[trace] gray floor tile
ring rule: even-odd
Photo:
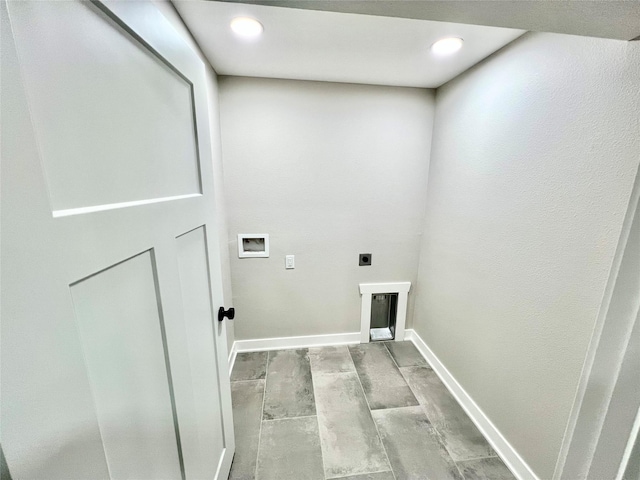
[[[316,417],[304,417],[267,421],[263,421],[258,458],[257,475],[257,480],[283,480],[287,479],[306,480],[324,480],[320,442]]]
[[[378,410],[372,412],[384,444],[395,475],[398,479],[409,480],[424,480],[428,479],[441,480],[451,479],[463,480],[455,464],[441,443],[437,433],[428,420],[422,408],[418,407],[412,407]]]
[[[389,472],[383,472],[367,474],[336,478],[335,480],[396,480],[392,472],[388,471]]]
[[[371,409],[391,408],[418,405],[417,401],[394,362],[385,346],[381,342],[350,346],[349,349],[366,396]]]
[[[389,342],[385,342],[385,344],[396,363],[400,367],[427,365],[426,361],[411,341],[393,341]]]
[[[354,372],[314,375],[314,385],[326,479],[350,475],[382,471],[390,469],[384,449],[365,399],[357,374]]]
[[[444,444],[453,459],[458,461],[491,456],[496,456],[496,454],[480,432],[437,376],[431,369],[423,367],[406,367],[401,369],[402,373],[413,390],[432,424],[440,434]]]
[[[515,480],[516,478],[509,470],[500,459],[496,457],[482,459],[472,460],[462,462],[458,462],[458,467],[464,476],[465,480]]]
[[[511,474],[439,379],[427,364],[403,366],[420,362],[412,345],[405,342],[392,342],[342,347],[333,347],[238,354],[233,374],[232,392],[236,439],[236,453],[229,478],[233,480],[280,479],[382,480],[405,480],[418,479],[515,480]]]
[[[312,374],[327,373],[355,372],[355,368],[351,359],[347,346],[333,346],[313,348],[309,348],[309,354],[311,365]]]
[[[297,350],[282,350],[269,352],[267,371],[265,398],[263,416],[265,420],[281,418],[288,418],[315,415],[315,404],[309,358],[307,349],[299,349]]]
[[[233,381],[264,379],[265,377],[267,361],[267,356],[268,352],[243,352],[237,354],[233,369],[231,376],[231,381]]]
[[[234,419],[234,427],[236,443],[236,451],[228,480],[253,480],[255,475],[259,436],[262,417],[262,409],[265,380],[260,380],[235,382],[231,384],[231,388]]]

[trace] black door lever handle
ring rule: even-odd
[[[229,320],[233,320],[235,316],[235,309],[232,307],[227,310],[224,309],[224,307],[220,307],[218,313],[218,321],[221,322],[225,317],[229,319]]]

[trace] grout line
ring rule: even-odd
[[[388,342],[381,342],[384,344],[385,348],[392,360],[394,364],[398,369],[398,370],[401,368],[397,363],[391,351],[387,345]],[[405,381],[406,383],[406,378]],[[415,397],[415,394],[414,395]]]
[[[460,474],[462,478],[465,478],[457,463],[453,458],[447,447],[442,434],[436,426],[428,414],[426,409],[423,403],[421,403],[411,385],[404,374],[404,372],[399,368],[401,374],[406,383],[411,391],[418,402],[419,406],[424,414],[436,435],[438,442],[440,443]],[[479,457],[482,458],[490,458],[488,457]]]
[[[410,390],[414,395],[420,406],[422,406],[423,405],[418,398],[415,391],[414,391],[406,377],[401,369],[399,369],[402,376]]]
[[[287,417],[278,418],[266,419],[262,420],[262,422],[273,422],[291,420],[306,418],[312,418],[318,416],[316,415],[303,415],[305,416]]]
[[[454,460],[454,463],[459,464],[457,463],[462,463],[474,461],[478,460],[491,459],[496,458],[502,461],[498,455],[497,454],[495,455],[491,455],[479,457],[467,458],[469,459]]]
[[[397,368],[402,371],[403,368],[408,368],[425,367],[429,369],[432,369],[426,360],[418,350],[418,354],[425,360],[425,364],[408,365],[400,366],[397,362],[393,354],[387,344],[392,341],[383,342],[393,361]],[[408,342],[414,344],[409,340],[404,340],[400,342]]]
[[[409,405],[397,407],[390,407],[374,409],[371,409],[372,413],[374,411],[380,411],[385,410],[383,411],[392,410],[396,410],[422,407],[422,403],[417,405]]]
[[[260,413],[260,425],[256,458],[256,465],[254,473],[254,478],[258,479],[257,478],[258,467],[260,455],[259,456],[260,451],[262,430],[264,412],[264,408],[266,399],[266,391],[268,371],[270,353],[268,351],[266,360],[264,384],[263,397],[262,407]]]
[[[347,349],[352,362],[353,363],[357,379],[360,386],[366,403],[369,410],[370,416],[376,430],[379,439],[385,453],[390,470],[394,479],[397,480],[394,470],[389,458],[386,448],[379,432],[379,430],[374,418],[373,418],[371,409],[367,398],[358,372],[352,357],[350,349]]]
[[[450,454],[449,455],[456,469],[459,473],[460,474],[461,478],[465,479],[466,478],[458,462],[457,462],[452,458]],[[447,453],[449,453],[447,449]],[[445,448],[446,450],[446,447]]]
[[[327,472],[324,457],[324,452],[323,447],[322,436],[320,432],[320,427],[318,410],[316,390],[313,371],[311,363],[311,357],[310,360],[310,370],[312,383],[312,387],[314,395],[314,405],[316,412],[316,419],[318,427],[318,437],[320,445],[320,449],[322,465],[323,469],[323,479],[327,480]]]
[[[235,380],[234,380],[229,383],[236,383],[251,382],[262,381],[266,381],[266,377],[264,378],[253,379]]]
[[[441,445],[460,474],[463,479],[464,477],[458,465],[447,448],[442,434],[429,417],[424,406],[418,399],[418,397],[403,372],[402,368],[407,368],[405,367],[400,367],[388,346],[388,342],[381,342],[384,343],[385,348],[401,375],[406,384],[418,402],[418,405],[403,407],[394,407],[376,410],[390,410],[404,408],[414,408],[418,406],[428,420],[436,436],[438,441]],[[490,457],[481,457],[485,459]]]
[[[386,350],[391,358],[393,363],[396,367],[405,383],[414,397],[418,404],[412,406],[420,406],[422,405],[418,399],[414,391],[409,384],[404,374],[403,373],[402,369],[407,367],[401,367],[397,364],[396,360],[391,351],[387,345],[387,342],[383,342]],[[404,407],[391,407],[394,408],[406,408]],[[424,412],[424,407],[423,410]],[[425,414],[426,416],[426,411]]]
[[[352,478],[366,476],[373,475],[381,473],[392,473],[392,475],[394,475],[392,469],[388,469],[390,470],[384,470],[373,472],[366,473],[364,474],[360,473],[344,475],[339,477],[330,477],[325,480],[339,480]]]

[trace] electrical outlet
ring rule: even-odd
[[[364,254],[359,254],[359,265],[362,266],[370,266],[372,263],[372,254],[370,253],[362,253]]]
[[[295,267],[295,256],[293,255],[286,255],[285,258],[285,268],[288,269],[294,269]]]

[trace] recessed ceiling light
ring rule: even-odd
[[[258,37],[263,31],[263,27],[261,23],[255,19],[248,17],[235,17],[231,22],[230,27],[237,35],[248,38]]]
[[[431,47],[432,52],[437,55],[449,55],[454,53],[461,49],[464,42],[462,38],[454,37],[449,37],[436,41]]]

